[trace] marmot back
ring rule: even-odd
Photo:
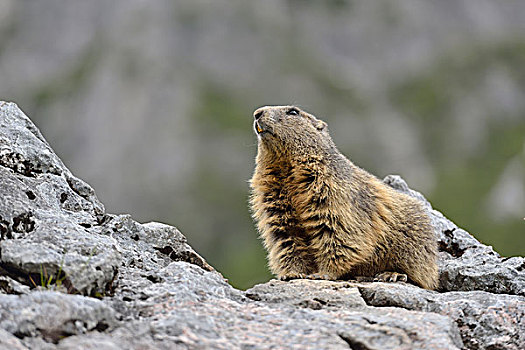
[[[252,188],[251,203],[252,212],[267,251],[270,270],[281,279],[306,278],[346,279],[359,276],[368,276],[387,281],[409,280],[427,289],[434,289],[438,286],[437,255],[437,242],[428,216],[422,204],[416,199],[396,191],[366,171],[356,166],[338,151],[329,134],[326,123],[294,106],[259,107],[254,114],[254,128],[258,138],[258,151],[255,171],[250,183]]]

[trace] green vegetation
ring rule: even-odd
[[[33,286],[34,287],[41,287],[45,289],[55,289],[59,290],[63,287],[63,282],[66,280],[67,276],[63,271],[63,266],[64,260],[62,260],[57,273],[55,274],[48,274],[46,267],[40,264],[40,284],[36,283],[32,276],[29,276],[29,279]]]
[[[493,245],[503,255],[514,255],[523,254],[525,239],[519,232],[524,230],[523,217],[508,217],[503,220],[495,220],[487,203],[489,194],[512,159],[521,158],[522,164],[525,165],[523,157],[525,136],[525,111],[507,111],[496,108],[482,111],[473,122],[485,123],[479,146],[469,152],[458,148],[460,139],[464,137],[456,127],[460,115],[455,115],[454,107],[460,104],[462,99],[478,100],[484,96],[472,95],[479,92],[478,87],[484,84],[487,77],[491,72],[498,69],[510,75],[519,90],[525,92],[525,41],[518,39],[494,46],[463,48],[461,53],[451,55],[437,62],[434,67],[421,76],[412,77],[401,84],[391,88],[391,101],[405,114],[418,124],[424,140],[425,152],[435,167],[436,184],[433,192],[426,194],[436,208],[441,210],[459,225],[465,228],[486,244]],[[497,117],[490,113],[498,113]]]

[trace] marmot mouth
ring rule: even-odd
[[[267,125],[264,121],[256,120],[253,125],[254,131],[256,134],[262,138],[269,135],[275,136],[274,135],[272,131],[272,127]]]
[[[258,121],[255,121],[254,124],[254,129],[256,133],[256,134],[260,134],[266,131],[262,128],[262,127]]]

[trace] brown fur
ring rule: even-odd
[[[427,289],[435,289],[438,284],[438,275],[436,262],[437,244],[429,218],[420,202],[416,199],[398,192],[364,170],[356,166],[338,151],[328,132],[326,123],[293,106],[260,107],[254,114],[256,120],[254,125],[258,138],[258,151],[255,171],[250,183],[252,189],[251,208],[266,249],[271,271],[282,279],[322,276],[328,279],[344,279],[354,276],[386,276],[396,279],[397,273],[406,274],[411,281]]]

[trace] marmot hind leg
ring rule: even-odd
[[[408,280],[425,289],[435,290],[439,285],[439,277],[438,268],[435,260],[436,258],[436,248],[430,245],[426,246],[423,245],[419,251],[417,250],[410,254],[405,254],[404,259],[398,260],[394,266],[396,266],[395,270],[404,272],[408,276]]]

